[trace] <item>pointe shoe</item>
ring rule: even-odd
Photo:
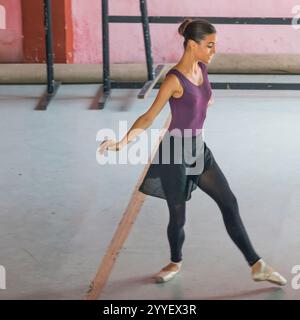
[[[177,273],[181,270],[182,262],[183,261],[176,263],[170,262],[166,267],[162,268],[160,272],[159,273],[155,275],[155,280],[157,283],[161,283],[166,282],[174,278]],[[176,264],[176,268],[175,266]]]
[[[268,265],[261,259],[257,261],[260,262],[261,265],[260,270],[254,273],[252,273],[252,277],[254,281],[268,281],[272,283],[274,283],[278,285],[283,286],[287,284],[287,280],[281,275],[277,272],[275,271],[271,271],[271,273],[268,269]]]

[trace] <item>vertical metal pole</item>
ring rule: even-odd
[[[153,68],[153,62],[151,50],[151,43],[149,27],[149,22],[147,8],[146,0],[140,0],[140,7],[142,19],[145,48],[147,64],[148,78],[148,80],[152,80],[156,77],[155,76]]]
[[[51,0],[44,0],[44,23],[45,31],[46,47],[46,51],[47,73],[47,90],[48,94],[52,94],[54,91],[55,84],[54,79],[53,56],[52,41],[52,37],[51,8]]]
[[[110,71],[109,50],[109,26],[108,5],[108,0],[102,0],[102,30],[103,52],[103,84],[104,82],[103,89],[104,93],[109,93],[111,88],[110,77]]]

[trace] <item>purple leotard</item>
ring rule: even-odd
[[[212,94],[211,86],[208,78],[206,65],[199,61],[198,64],[202,71],[203,79],[203,83],[199,86],[194,84],[178,70],[174,69],[169,70],[166,76],[169,74],[175,74],[179,80],[183,88],[183,95],[179,98],[170,97],[169,101],[171,109],[172,119],[168,129],[170,132],[174,129],[179,129],[180,134],[186,136],[191,134],[193,136],[198,135],[203,127],[203,124],[206,117],[207,106]],[[185,132],[184,129],[191,129]]]

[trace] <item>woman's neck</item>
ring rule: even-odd
[[[176,67],[179,67],[185,74],[192,75],[198,74],[199,70],[198,64],[198,60],[197,60],[190,54],[186,52],[185,51],[183,55],[177,64]]]

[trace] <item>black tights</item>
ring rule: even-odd
[[[210,157],[209,166],[206,162],[203,173],[199,177],[197,186],[215,200],[221,211],[227,232],[232,240],[240,250],[250,266],[251,266],[260,259],[253,248],[241,219],[239,212],[238,204],[236,198],[232,192],[224,175],[211,154]],[[171,253],[171,261],[178,262],[182,260],[182,248],[185,237],[184,226],[185,222],[186,204],[185,200],[180,202],[175,203],[167,199],[170,216],[167,232]],[[211,153],[209,149],[205,151]]]

